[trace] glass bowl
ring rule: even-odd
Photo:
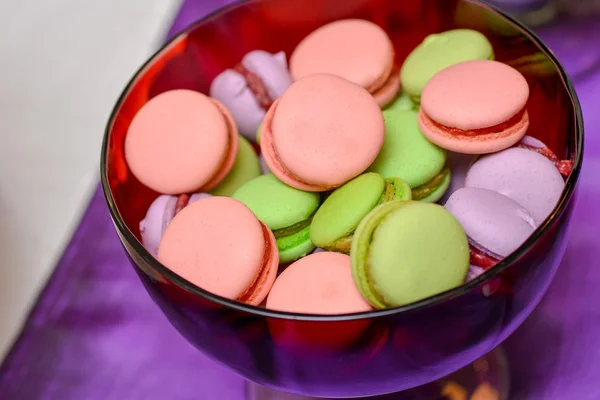
[[[548,48],[525,27],[492,7],[479,2],[461,0],[259,0],[239,3],[212,14],[180,33],[147,61],[130,81],[117,102],[107,126],[101,157],[101,180],[107,203],[118,234],[134,268],[151,296],[177,330],[199,350],[251,381],[270,388],[312,396],[333,397],[369,396],[407,390],[441,378],[471,363],[497,346],[519,326],[541,299],[554,275],[564,252],[583,152],[583,125],[580,107],[574,90],[565,72]],[[385,29],[394,41],[398,63],[428,34],[460,27],[476,29],[485,34],[493,44],[497,59],[520,70],[528,80],[531,90],[528,107],[531,123],[528,134],[541,139],[558,155],[573,160],[574,167],[555,211],[519,249],[493,268],[469,283],[439,295],[402,307],[349,315],[303,315],[272,311],[235,302],[209,293],[171,272],[150,255],[141,244],[138,224],[152,201],[158,194],[140,184],[128,169],[123,155],[124,139],[133,115],[152,97],[170,89],[185,88],[207,93],[212,79],[223,70],[238,63],[246,52],[259,48],[273,53],[283,50],[289,55],[302,38],[320,25],[342,18],[370,19]]]

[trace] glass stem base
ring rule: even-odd
[[[506,356],[501,348],[497,348],[469,365],[444,378],[420,387],[401,392],[367,398],[371,400],[429,400],[433,399],[440,400],[507,400],[510,386],[509,379],[509,371]],[[310,397],[278,391],[248,381],[246,385],[247,400],[323,400],[323,398]]]

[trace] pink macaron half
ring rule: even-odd
[[[195,285],[212,293],[226,298],[258,306],[266,297],[269,292],[277,274],[279,256],[275,239],[271,231],[255,217],[246,206],[234,199],[216,196],[198,200],[185,208],[176,215],[166,229],[160,243],[158,251],[158,260],[169,269]]]
[[[429,80],[422,93],[419,115],[419,125],[424,135],[432,142],[448,150],[468,154],[484,154],[499,151],[514,145],[525,135],[529,125],[529,117],[526,107],[529,96],[529,87],[527,81],[519,71],[503,63],[489,60],[474,60],[453,65],[441,71]]]
[[[167,227],[178,212],[187,206],[200,199],[212,196],[206,193],[196,193],[191,195],[183,194],[178,196],[168,195],[160,195],[153,201],[148,210],[144,219],[140,222],[139,226],[142,243],[148,252],[156,257],[158,252],[158,247],[163,234]]]
[[[234,163],[238,147],[238,131],[232,116],[221,103],[195,91],[179,89],[163,93],[153,98],[140,109],[131,122],[125,141],[125,156],[128,166],[139,181],[157,192],[165,194],[177,194],[208,190],[216,186],[230,171]]]
[[[341,185],[365,171],[376,158],[383,144],[385,133],[384,119],[379,107],[370,94],[363,88],[341,77],[327,74],[315,74],[296,81],[273,105],[266,114],[261,130],[261,152],[269,169],[283,182],[298,189],[317,192],[330,190]]]

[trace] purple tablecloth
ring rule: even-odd
[[[0,368],[0,398],[4,400],[70,400],[243,399],[243,380],[193,349],[170,325],[148,296],[128,262],[115,233],[100,190],[97,190],[81,222],[50,280],[40,296],[15,344]],[[600,313],[597,306],[600,302],[600,270],[595,263],[600,257],[599,241],[600,209],[595,203],[600,197],[600,182],[597,178],[600,168],[600,114],[596,110],[600,105],[600,72],[593,69],[600,59],[600,48],[595,37],[600,37],[600,23],[576,21],[538,31],[562,61],[574,78],[585,116],[587,133],[585,163],[579,186],[579,195],[567,253],[552,287],[537,310],[507,342],[506,347],[511,360],[513,391],[510,399],[572,399],[583,400],[600,398]],[[203,15],[225,4],[231,0],[188,0],[184,4],[171,32],[176,32]]]

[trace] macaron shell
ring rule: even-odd
[[[430,79],[423,91],[421,99],[421,109],[432,120],[447,127],[469,130],[492,127],[503,123],[511,119],[525,108],[529,97],[529,86],[522,74],[515,69],[507,65],[496,61],[486,60],[476,60],[456,64],[443,70]]]
[[[313,251],[315,247],[310,238],[309,231],[310,233],[310,225],[302,230],[294,234],[283,237],[277,239],[277,245],[279,252],[280,263],[287,263],[298,259],[305,256]]]
[[[411,303],[456,287],[463,283],[469,266],[469,248],[466,236],[457,220],[440,205],[411,201],[406,202],[398,201],[383,204],[374,209],[361,223],[355,235],[352,251],[352,260],[354,269],[367,268],[366,275],[371,287],[386,306],[399,306]],[[357,284],[364,285],[363,280],[359,279]],[[361,272],[354,277],[361,278]],[[370,243],[363,243],[370,238]]]
[[[275,310],[295,313],[337,315],[370,311],[371,307],[362,297],[354,284],[351,271],[349,256],[337,253],[325,252],[312,254],[297,261],[284,270],[276,280],[267,299],[266,307]]]
[[[388,110],[399,111],[414,110],[415,107],[407,93],[403,92],[392,101],[392,102],[387,105],[385,109]]]
[[[224,162],[231,151],[237,152],[237,129],[234,141],[230,138],[231,133],[223,113],[210,98],[200,93],[189,90],[172,90],[156,96],[142,107],[132,121],[125,139],[125,157],[132,172],[143,184],[160,193],[173,194],[193,192],[215,180],[214,175],[228,172],[231,166]]]
[[[262,50],[257,50],[249,52],[245,55],[241,62],[244,67],[255,74],[261,79],[272,101],[282,95],[292,83],[293,81],[288,71],[285,53],[283,52],[272,54]]]
[[[222,163],[220,169],[218,169],[216,174],[207,182],[203,185],[202,189],[205,191],[209,191],[218,185],[230,172],[236,160],[236,157],[238,153],[239,143],[239,136],[237,127],[233,118],[225,106],[216,100],[213,99],[213,101],[221,112],[226,121],[229,133],[229,143],[228,150]]]
[[[352,233],[365,215],[369,213],[379,202],[384,191],[385,181],[378,173],[366,173],[350,181],[336,190],[328,197],[317,211],[312,221],[310,235],[312,242],[318,247],[330,247],[336,241]]]
[[[285,184],[271,174],[266,175],[262,175],[250,181],[241,187],[234,193],[233,198],[241,202],[250,208],[255,215],[272,230],[276,230],[289,227],[303,221],[307,220],[315,211],[319,206],[320,199],[318,193],[307,192],[296,189]]]
[[[534,151],[516,147],[483,157],[473,164],[466,177],[465,184],[468,187],[484,188],[496,191],[514,200],[531,213],[538,225],[542,223],[552,212],[556,206],[564,188],[564,180],[553,163],[543,156]]]
[[[477,159],[478,155],[449,152],[447,154],[448,165],[451,171],[451,181],[448,189],[445,194],[441,199],[441,203],[443,204],[448,200],[449,196],[457,190],[465,186],[465,179],[468,171],[472,165]]]
[[[417,120],[417,112],[413,110],[399,111],[389,109],[382,111],[385,120],[386,132],[384,143],[380,153],[375,161],[368,170],[378,173],[385,178],[396,177],[403,179],[413,188],[426,184],[442,170],[447,160],[446,151],[429,141],[420,131]]]
[[[487,189],[466,187],[454,192],[444,207],[456,217],[469,237],[484,248],[502,257],[506,257],[520,246],[535,230],[536,224],[529,212],[513,200],[499,193]]]
[[[262,225],[247,207],[235,200],[224,197],[212,197],[200,200],[190,205],[177,214],[165,231],[158,250],[158,260],[168,268],[190,282],[214,294],[231,299],[237,299],[248,291],[255,283],[265,264],[266,245]]]
[[[241,134],[249,140],[253,141],[258,126],[264,117],[265,113],[256,99],[253,93],[247,85],[245,78],[239,73],[228,68],[220,74],[212,81],[210,89],[210,96],[225,105],[232,115]]]
[[[372,94],[375,100],[380,107],[384,108],[394,100],[400,90],[400,78],[397,72],[394,69],[386,82],[378,89],[374,92]]]
[[[419,126],[422,132],[430,141],[447,150],[467,154],[486,154],[503,150],[517,143],[525,134],[529,126],[529,118],[527,110],[522,116],[520,120],[514,125],[500,131],[486,134],[474,135],[456,135],[435,125],[429,117],[420,109],[418,118]]]
[[[381,110],[368,92],[347,80],[332,75],[318,74],[296,81],[280,99],[274,103],[263,124],[261,136],[261,148],[268,166],[279,179],[292,186],[305,190],[325,190],[334,188],[359,175],[374,161],[382,146],[385,133],[385,128]]]
[[[383,86],[390,74],[394,59],[394,49],[391,41],[385,32],[377,25],[369,21],[357,19],[347,19],[333,22],[319,28],[308,35],[300,42],[290,57],[290,70],[293,78],[297,80],[313,74],[325,73],[337,75],[353,82],[372,92]]]
[[[158,247],[163,233],[170,222],[173,218],[177,200],[177,196],[167,195],[160,195],[152,202],[144,218],[139,224],[141,240],[144,246],[149,253],[156,257],[158,251]]]
[[[484,35],[479,32],[468,29],[456,29],[427,36],[422,43],[411,52],[403,63],[400,75],[403,88],[418,103],[422,90],[430,79],[440,71],[450,66],[464,61],[493,59],[494,55],[491,44]]]
[[[216,196],[232,196],[238,188],[247,182],[261,175],[261,171],[258,157],[252,146],[243,136],[238,137],[238,151],[232,168],[227,176],[215,187],[209,192]]]

